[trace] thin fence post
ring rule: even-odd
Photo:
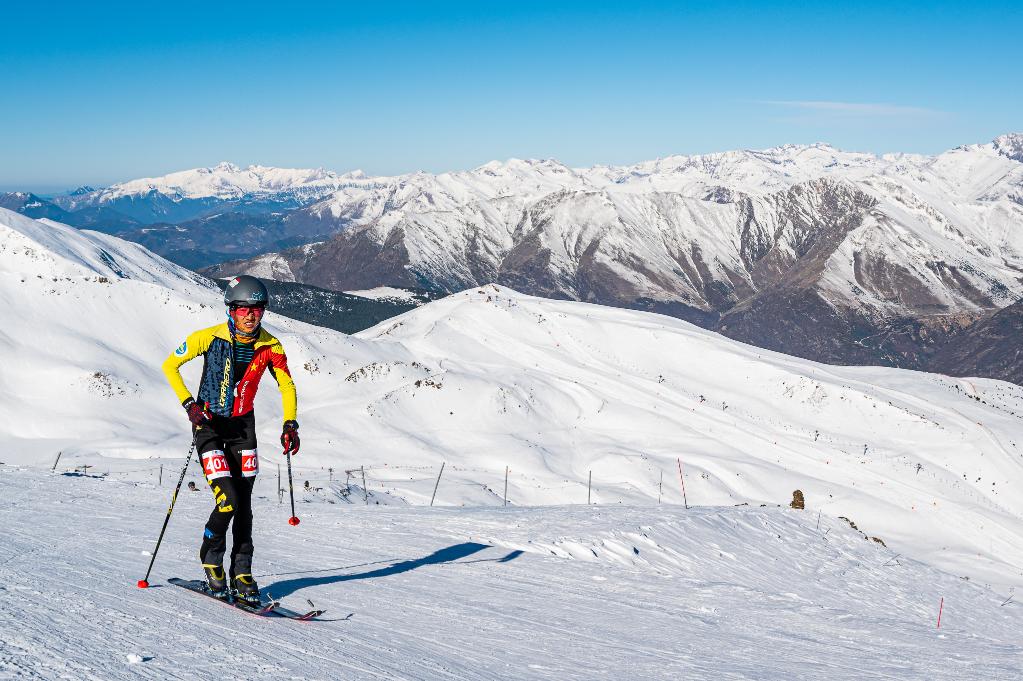
[[[504,485],[504,506],[507,506],[508,502],[508,482],[509,468],[507,465],[506,467]]]
[[[59,451],[55,461],[51,470],[51,472],[55,470],[57,466],[62,454],[62,450],[60,451]]]
[[[663,488],[663,469],[660,472],[660,479],[658,489],[658,504],[661,504]]]
[[[365,505],[368,505],[368,489],[366,481],[365,471],[364,464],[360,468],[362,475],[363,486],[364,492],[364,497]]]
[[[442,464],[435,486],[431,499],[430,506],[433,506],[436,495],[439,485],[439,484],[446,462],[442,462]]]
[[[681,486],[684,500],[685,508],[688,509],[688,505],[684,483],[684,478],[682,468],[681,460],[682,459],[678,458],[678,463],[680,478]]]
[[[163,465],[161,463],[160,467],[159,476],[159,485],[162,486]]]
[[[591,501],[591,497],[592,475],[592,470],[589,471],[588,482],[587,504],[590,505]]]
[[[331,466],[329,469],[328,467],[329,474],[329,478],[332,483],[333,479],[333,469]]]

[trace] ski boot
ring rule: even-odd
[[[261,605],[261,601],[258,586],[250,573],[244,573],[233,576],[233,582],[235,599],[241,601],[246,604],[257,607]]]
[[[204,571],[206,579],[206,588],[212,596],[219,598],[226,598],[229,593],[228,585],[226,575],[223,567],[219,565],[203,564]]]

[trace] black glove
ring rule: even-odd
[[[193,398],[189,398],[182,403],[182,407],[186,410],[189,419],[193,426],[198,427],[208,422],[211,418],[211,414],[206,403],[197,403]]]
[[[284,448],[284,453],[298,454],[300,445],[300,439],[298,433],[298,423],[294,420],[289,420],[284,422],[281,438],[281,444]]]

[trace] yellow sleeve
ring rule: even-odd
[[[270,358],[270,370],[278,385],[282,397],[283,421],[296,420],[297,414],[297,392],[287,364],[287,359],[282,345],[278,342],[271,347]]]
[[[191,333],[184,342],[166,358],[162,365],[162,369],[168,381],[178,398],[179,402],[183,402],[193,397],[185,384],[179,370],[182,365],[207,351],[214,337],[210,328]]]

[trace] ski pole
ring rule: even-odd
[[[138,588],[149,588],[148,579],[170,519],[176,500],[179,491],[191,460],[195,447],[195,439],[193,438],[184,467],[183,467],[172,497],[156,546],[153,552],[145,577],[137,582]]]
[[[284,450],[287,461],[287,467],[289,487],[289,491],[291,506],[291,516],[288,521],[290,525],[295,526],[299,524],[300,520],[295,514],[295,506],[293,490],[293,481],[291,461],[291,455],[290,446]]]

